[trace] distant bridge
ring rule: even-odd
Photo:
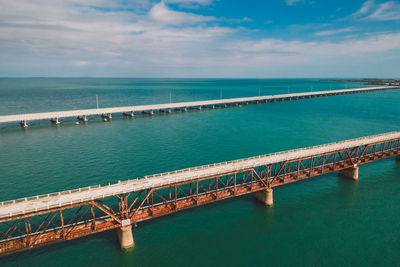
[[[358,180],[358,166],[381,159],[400,155],[400,132],[389,133],[287,151],[244,159],[208,165],[148,176],[140,179],[129,180],[105,186],[95,186],[31,197],[8,201],[0,202],[0,256],[53,243],[77,238],[116,228],[122,249],[128,249],[134,246],[131,225],[143,221],[212,202],[255,192],[255,197],[267,206],[273,206],[273,192],[271,188],[327,173],[339,171],[339,175],[354,180]]]
[[[104,120],[108,120],[112,118],[112,114],[120,113],[125,116],[134,117],[135,113],[139,113],[152,115],[156,112],[165,113],[170,113],[174,111],[187,111],[188,109],[199,110],[203,108],[210,108],[234,106],[252,104],[264,103],[280,101],[287,101],[318,97],[330,96],[347,94],[360,93],[385,90],[399,89],[399,86],[386,86],[384,87],[375,87],[324,91],[308,92],[287,94],[237,98],[213,100],[187,102],[160,104],[118,107],[64,111],[60,111],[40,113],[35,113],[11,115],[0,116],[0,123],[13,122],[19,122],[22,127],[28,127],[28,121],[31,121],[47,119],[55,124],[59,124],[61,118],[68,118],[75,117],[79,120],[84,122],[88,121],[87,116],[91,116],[95,115],[103,117]]]

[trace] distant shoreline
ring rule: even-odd
[[[399,86],[400,84],[400,80],[392,79],[375,79],[369,78],[371,79],[348,79],[350,80],[344,79],[323,79],[320,81],[326,81],[345,82],[359,82],[364,83],[368,85],[378,85],[395,86]]]

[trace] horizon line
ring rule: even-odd
[[[233,80],[242,79],[290,79],[336,79],[344,80],[342,79],[366,80],[385,79],[393,79],[395,80],[400,78],[396,78],[392,77],[391,78],[385,77],[321,77],[262,77],[130,77],[106,76],[102,77],[98,76],[0,76],[0,79],[229,79]]]

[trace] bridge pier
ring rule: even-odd
[[[82,115],[84,116],[79,116],[76,118],[80,121],[87,122],[88,120],[86,115]]]
[[[118,239],[120,243],[121,249],[125,251],[130,249],[134,247],[135,245],[132,232],[132,226],[130,225],[126,226],[123,226],[117,229],[117,233]]]
[[[28,126],[27,122],[25,121],[27,120],[24,120],[20,122],[20,126],[23,128],[27,128]]]
[[[259,191],[254,193],[254,196],[256,199],[257,200],[266,206],[271,207],[273,206],[273,189],[271,188],[267,188],[269,189]]]
[[[58,118],[53,118],[49,121],[52,121],[50,122],[56,125],[59,125],[60,124],[60,120],[59,122]]]
[[[145,111],[142,111],[142,114],[147,114],[152,116],[153,114],[154,116],[154,111],[153,110],[147,111],[143,110]]]
[[[358,180],[358,171],[359,167],[356,165],[352,166],[354,167],[347,168],[340,171],[339,172],[339,177],[340,177],[356,181]]]
[[[133,111],[131,112],[125,112],[124,111],[123,116],[125,116],[133,118],[134,116],[134,112]]]
[[[111,120],[112,118],[112,114],[110,113],[106,114],[102,114],[101,116],[104,120],[105,119]]]

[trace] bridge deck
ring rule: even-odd
[[[218,175],[274,163],[303,158],[332,152],[357,146],[372,144],[389,140],[400,139],[400,132],[392,132],[383,134],[354,139],[322,145],[292,150],[227,162],[220,163],[191,168],[149,176],[139,179],[129,180],[106,186],[97,186],[32,197],[2,202],[0,204],[0,219],[33,212],[64,206],[126,193],[172,184]]]
[[[228,104],[246,102],[271,100],[294,97],[324,96],[348,93],[357,93],[381,90],[399,89],[400,87],[388,86],[383,87],[375,87],[351,89],[324,91],[308,92],[287,94],[252,97],[236,98],[215,100],[199,101],[174,103],[160,104],[119,107],[92,109],[48,112],[42,113],[34,113],[26,114],[8,115],[0,116],[0,123],[20,121],[27,121],[47,119],[83,116],[98,115],[112,113],[135,112],[139,111],[182,108],[187,107],[205,106],[223,104]]]

